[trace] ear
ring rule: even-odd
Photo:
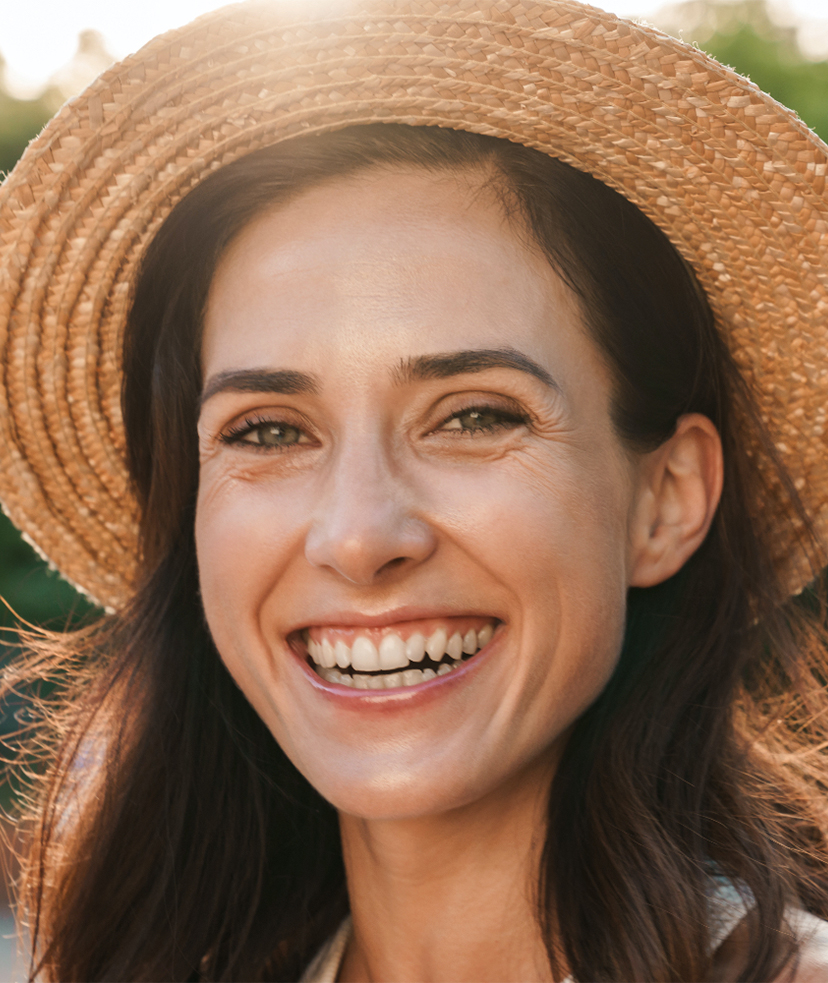
[[[661,583],[678,571],[701,544],[708,531],[721,495],[723,476],[723,461],[720,437],[714,424],[704,415],[693,413],[680,417],[674,435],[652,453],[641,456],[638,485],[630,523],[629,586],[645,587]]]

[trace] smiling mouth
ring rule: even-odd
[[[498,624],[497,619],[462,619],[468,623],[461,626],[447,623],[432,630],[428,635],[413,629],[409,632],[391,629],[376,630],[323,628],[306,629],[300,633],[307,652],[307,664],[324,680],[357,689],[376,690],[410,687],[450,673],[473,657],[490,642]]]

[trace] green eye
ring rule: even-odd
[[[503,428],[510,428],[525,423],[525,419],[516,414],[492,407],[473,407],[457,413],[444,423],[440,429],[444,430],[470,433],[479,432],[489,432]]]
[[[301,442],[302,432],[296,427],[285,424],[270,423],[256,425],[241,437],[242,441],[266,447],[283,447],[292,445]]]
[[[298,427],[283,421],[258,420],[251,418],[244,421],[224,434],[221,439],[228,444],[239,444],[277,450],[288,449],[296,445],[309,443],[310,439],[306,433]]]

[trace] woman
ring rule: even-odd
[[[824,566],[825,377],[819,313],[828,305],[824,145],[755,87],[683,44],[574,3],[400,7],[373,1],[311,16],[307,8],[241,4],[159,39],[105,75],[51,123],[3,187],[5,507],[60,570],[112,610],[100,623],[77,635],[33,640],[32,671],[72,679],[50,711],[56,750],[44,783],[23,895],[35,942],[35,971],[51,979],[326,979],[821,980],[828,971],[823,726],[826,654],[818,592],[790,601]]]

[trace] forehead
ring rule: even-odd
[[[514,346],[543,361],[552,334],[565,322],[583,336],[575,300],[518,222],[508,216],[483,174],[378,169],[350,177],[331,180],[260,216],[237,237],[219,264],[209,296],[203,345],[204,370],[293,362],[344,365],[367,357],[399,363],[400,358],[438,351]]]

